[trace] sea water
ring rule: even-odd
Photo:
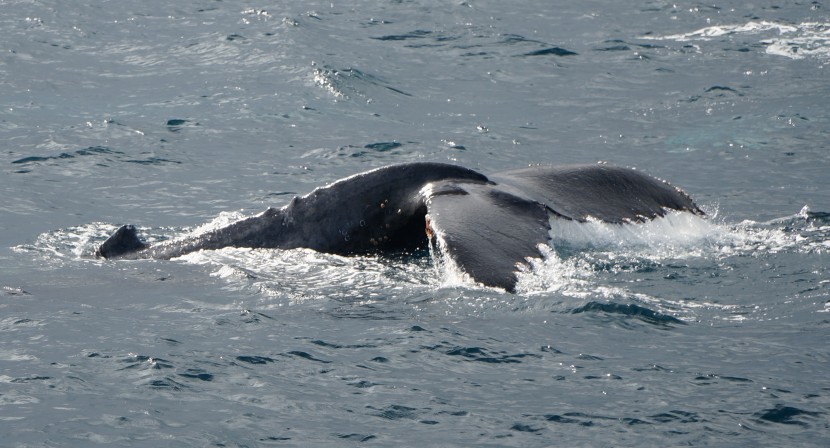
[[[0,430],[3,446],[661,446],[694,445],[826,446],[830,436],[830,279],[827,254],[830,249],[830,76],[830,13],[823,2],[742,2],[356,1],[344,2],[74,2],[13,0],[0,2]],[[481,287],[428,255],[344,257],[301,249],[286,251],[230,248],[191,254],[172,261],[101,261],[88,256],[119,224],[135,223],[150,242],[179,237],[288,203],[293,196],[371,167],[410,161],[454,162],[486,174],[536,163],[614,163],[664,178],[688,192],[707,213],[705,219],[676,213],[655,222],[620,226],[552,220],[551,241],[522,271],[516,295]]]

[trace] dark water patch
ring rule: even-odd
[[[176,164],[181,164],[181,162],[169,159],[162,158],[156,157],[152,157],[145,159],[129,159],[124,161],[128,163],[133,163],[143,165],[158,165],[171,164],[169,163]]]
[[[623,304],[594,302],[590,302],[571,311],[572,314],[589,313],[597,313],[615,315],[621,315],[627,317],[635,318],[646,323],[658,326],[665,327],[673,325],[686,325],[683,321],[672,316],[660,313],[645,307],[635,304]]]
[[[583,379],[590,380],[620,380],[624,379],[621,376],[613,374],[606,374],[601,376],[593,375],[587,375],[583,376]]]
[[[694,95],[680,102],[693,103],[702,100],[716,100],[734,96],[743,97],[744,94],[733,88],[726,86],[721,86],[717,85],[706,89],[701,95]]]
[[[349,306],[339,307],[329,312],[330,317],[341,319],[354,319],[383,320],[395,321],[405,319],[398,310],[391,310],[381,305],[376,305],[364,304],[360,306]]]
[[[423,30],[415,30],[408,33],[402,34],[387,35],[375,37],[370,37],[373,39],[383,41],[402,41],[416,39],[421,39],[429,37],[433,35],[433,31]]]
[[[174,367],[171,362],[163,359],[144,355],[133,355],[118,362],[130,364],[129,365],[119,370],[125,370],[146,368],[153,369],[170,369]]]
[[[23,318],[21,319],[13,320],[12,325],[25,325],[39,322],[28,318],[27,318]]]
[[[385,81],[379,77],[354,68],[350,68],[340,71],[335,71],[338,75],[358,80],[371,85],[375,85],[405,96],[412,96],[412,95],[399,89],[392,87]]]
[[[389,86],[382,86],[385,88],[395,93],[397,93],[406,96],[412,96],[412,95],[402,90]]]
[[[767,422],[806,427],[810,425],[808,423],[799,419],[805,419],[818,418],[824,414],[823,412],[809,411],[790,406],[780,405],[776,405],[774,408],[761,411],[753,415],[758,419]]]
[[[522,54],[522,56],[555,56],[559,57],[574,56],[579,54],[576,52],[559,47],[551,47],[542,49]]]
[[[376,436],[374,435],[360,434],[356,433],[346,434],[338,433],[335,437],[352,442],[366,442],[376,438]]]
[[[369,26],[386,25],[393,24],[396,22],[386,19],[380,19],[370,18],[364,23]]]
[[[316,358],[310,354],[306,352],[300,351],[290,351],[286,354],[293,356],[309,360],[326,364],[330,363],[332,361],[328,361]]]
[[[458,41],[462,37],[454,34],[448,34],[443,32],[418,29],[407,33],[399,34],[392,34],[380,36],[370,37],[370,39],[387,42],[401,42],[404,47],[414,49],[426,49],[446,47],[449,42]],[[471,47],[471,45],[463,44],[452,48],[466,49]]]
[[[561,354],[565,353],[549,345],[545,345],[547,346],[542,346],[539,350],[546,353]]]
[[[579,419],[598,420],[596,421],[603,420],[618,420],[618,418],[598,415],[594,414],[588,414],[580,412],[570,412],[562,414],[565,416]]]
[[[631,369],[636,372],[645,372],[649,371],[662,372],[674,373],[675,372],[671,369],[666,368],[662,366],[655,364],[647,367],[637,368],[636,368]]]
[[[541,358],[541,356],[533,354],[519,354],[511,355],[500,352],[493,354],[486,350],[480,347],[456,347],[445,352],[445,354],[452,356],[460,356],[470,361],[498,364],[503,363],[521,363],[521,360],[526,357]]]
[[[367,149],[378,152],[385,152],[394,149],[399,148],[403,146],[403,144],[398,142],[379,142],[365,145],[364,148]]]
[[[674,422],[679,423],[696,423],[704,420],[696,413],[678,410],[672,410],[667,412],[653,415],[648,417],[658,423],[670,423]]]
[[[705,90],[705,93],[709,93],[716,92],[726,94],[728,93],[735,94],[742,96],[738,91],[730,87],[724,86],[714,86]]]
[[[620,422],[629,425],[651,424],[651,423],[640,419],[627,417],[611,417],[592,414],[588,414],[580,412],[569,412],[562,414],[546,414],[541,417],[548,422],[563,424],[573,424],[585,427],[591,427],[599,424],[603,422]]]
[[[189,119],[169,119],[166,123],[167,129],[171,132],[178,132],[182,130],[187,127],[196,127],[201,125],[199,123]]]
[[[710,384],[718,382],[716,381],[718,377],[718,376],[714,374],[700,374],[692,380],[699,384]]]
[[[239,34],[234,33],[229,35],[226,38],[227,41],[241,41],[243,42],[247,40],[247,38]]]
[[[32,377],[15,378],[10,381],[12,383],[27,383],[39,381],[45,381],[53,379],[51,378],[53,377],[43,376],[34,376]]]
[[[629,417],[624,417],[619,420],[623,423],[630,426],[639,425],[650,425],[654,423],[650,422],[641,419]]]
[[[515,423],[509,428],[513,431],[521,432],[536,433],[540,433],[545,430],[542,428],[536,428],[526,424],[520,423]]]
[[[67,44],[62,44],[51,42],[44,40],[36,40],[36,42],[43,44],[48,45],[55,48],[60,48],[65,50],[69,50],[72,49],[72,46]]]
[[[726,376],[710,373],[708,374],[699,374],[692,380],[699,384],[703,385],[714,384],[718,384],[721,380],[724,381],[734,383],[752,383],[754,382],[750,379],[739,377]]]
[[[133,163],[143,165],[182,164],[179,161],[153,156],[143,159],[126,159],[124,152],[115,150],[105,146],[93,146],[70,152],[64,152],[57,155],[47,156],[30,156],[15,160],[10,163],[25,166],[41,164],[45,162],[56,161],[60,162],[67,161],[73,161],[80,158],[91,157],[100,157],[104,156],[104,161],[122,161],[128,163]],[[29,172],[32,170],[18,170],[17,173],[24,173]],[[102,162],[97,162],[97,166],[108,166]]]
[[[266,314],[249,310],[245,310],[241,311],[240,315],[243,323],[259,323],[265,320],[273,320],[274,318]],[[252,278],[247,276],[246,276],[246,278]],[[254,279],[257,277],[253,277]]]
[[[334,349],[354,349],[373,348],[378,347],[374,344],[351,344],[345,345],[327,342],[322,340],[310,340],[311,343],[322,347]]]
[[[192,379],[196,379],[202,381],[209,382],[213,380],[214,377],[215,376],[201,369],[189,369],[183,373],[179,373],[179,376],[186,378]]]
[[[259,356],[237,356],[236,359],[241,362],[258,365],[266,364],[275,362],[275,360],[271,358],[267,357]]]
[[[610,40],[607,40],[603,42],[604,45],[593,49],[593,51],[606,52],[629,51],[631,50],[631,47],[624,41],[620,39],[614,39]]]
[[[123,152],[117,151],[105,146],[93,146],[73,151],[75,152],[66,152],[53,156],[31,156],[12,161],[11,164],[19,164],[23,165],[40,162],[44,162],[52,160],[56,160],[73,159],[78,157],[113,154],[124,154]]]
[[[326,89],[336,96],[342,97],[348,99],[355,95],[361,97],[367,97],[372,90],[379,87],[397,94],[411,97],[412,95],[392,85],[380,77],[373,75],[355,68],[337,69],[325,65],[321,67],[315,67],[313,71],[314,80],[315,84]]]
[[[344,348],[344,346],[339,344],[329,343],[325,341],[319,340],[312,340],[311,343],[317,345],[328,348],[339,349]]]
[[[167,390],[178,391],[188,389],[187,386],[174,380],[170,378],[163,378],[161,379],[156,379],[152,380],[147,384],[152,389]]]
[[[451,416],[460,417],[468,416],[470,412],[462,410],[458,410],[460,411],[440,411],[435,414],[440,415],[447,415]]]
[[[361,380],[356,382],[346,383],[350,386],[362,389],[367,389],[378,385],[378,383],[376,383],[366,380]]]
[[[264,443],[275,442],[283,442],[291,440],[291,438],[289,437],[274,436],[270,436],[268,437],[260,438],[259,441]]]
[[[741,383],[750,383],[754,382],[751,379],[739,377],[725,376],[720,376],[721,379],[732,382]]]
[[[663,45],[653,44],[633,44],[640,48],[647,49],[662,49],[667,48],[667,47]]]
[[[375,408],[371,406],[367,406],[367,408],[376,411],[373,415],[390,420],[413,420],[418,418],[419,413],[417,409],[401,405],[390,405],[383,408]]]
[[[572,424],[579,424],[585,426],[590,426],[593,424],[590,422],[585,422],[581,420],[574,418],[567,417],[562,415],[554,414],[549,414],[544,416],[545,420],[551,422],[555,423]]]
[[[544,45],[544,42],[537,40],[527,38],[521,35],[515,34],[504,34],[502,40],[498,43],[502,44],[506,44],[510,45],[515,44],[523,44],[527,43],[540,44]]]
[[[297,192],[293,191],[283,191],[281,192],[275,192],[269,193],[268,192],[267,197],[273,197],[286,196],[297,195]]]

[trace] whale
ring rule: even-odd
[[[619,225],[639,223],[660,218],[673,211],[705,215],[689,195],[671,184],[635,169],[602,163],[577,165],[537,165],[485,175],[474,170],[452,164],[432,162],[416,162],[385,166],[356,174],[317,188],[305,195],[295,197],[285,206],[266,210],[208,231],[150,245],[141,239],[135,225],[122,225],[96,249],[95,255],[105,259],[172,259],[192,252],[230,247],[285,249],[305,248],[326,253],[345,255],[385,254],[429,247],[477,283],[515,293],[519,272],[531,259],[541,257],[540,247],[550,240],[551,219],[561,219],[579,222],[596,221]]]

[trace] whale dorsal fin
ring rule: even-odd
[[[500,184],[514,187],[530,198],[545,205],[555,214],[565,218],[583,222],[589,218],[593,218],[610,223],[638,222],[664,216],[667,210],[688,211],[697,214],[703,214],[687,194],[667,183],[632,169],[600,164],[588,165],[537,166],[493,174],[490,179]]]
[[[527,257],[536,257],[540,255],[537,245],[548,242],[550,228],[548,212],[543,205],[505,191],[492,184],[478,183],[436,183],[429,186],[426,196],[428,231],[441,250],[463,271],[476,281],[488,286],[499,287],[511,292],[515,291],[517,264],[526,263]]]
[[[95,255],[105,258],[115,258],[125,254],[134,252],[146,248],[148,245],[141,241],[137,234],[137,229],[132,225],[125,225],[121,227],[98,248]]]

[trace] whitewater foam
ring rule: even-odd
[[[787,57],[791,59],[802,59],[806,57],[812,57],[825,61],[830,59],[830,24],[818,22],[806,22],[795,24],[790,24],[771,21],[750,21],[744,24],[716,25],[703,28],[691,32],[661,36],[641,36],[647,40],[673,40],[682,42],[693,41],[707,41],[730,36],[749,35],[760,35],[759,43],[765,44],[767,54]]]

